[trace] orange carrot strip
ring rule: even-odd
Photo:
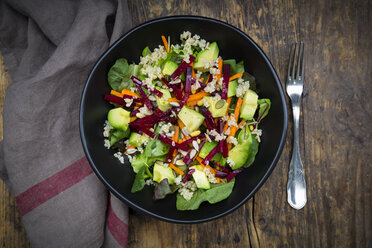
[[[217,82],[221,77],[222,73],[223,61],[222,59],[218,59],[218,68],[220,71],[219,75],[218,73],[217,76]]]
[[[175,126],[175,131],[174,135],[172,139],[175,143],[176,142],[178,141],[179,131],[179,126]]]
[[[167,41],[165,37],[165,36],[162,35],[161,38],[163,42],[165,48],[168,53],[169,51],[169,46]]]
[[[200,100],[205,96],[209,95],[209,93],[205,92],[200,92],[189,96],[188,100],[186,101],[193,102],[191,101],[196,101]]]
[[[194,62],[190,63],[190,65],[192,68],[192,78],[197,78],[195,76],[195,72],[193,67],[193,63]]]
[[[169,166],[175,171],[182,176],[184,173],[183,171],[178,168],[172,163],[170,163]]]
[[[241,128],[246,122],[246,120],[242,120],[238,125],[238,128]]]
[[[230,106],[232,98],[230,97],[229,99],[228,97],[226,101],[228,105],[227,107],[226,114],[224,115],[228,115],[229,106]]]
[[[218,177],[216,177],[217,183],[220,183],[220,178]]]
[[[168,102],[179,102],[181,101],[176,98],[168,98]]]
[[[180,129],[183,129],[185,126],[183,122],[179,119],[178,120],[178,127],[179,125]]]
[[[243,76],[243,73],[240,72],[234,75],[229,78],[229,81],[231,81],[235,79],[239,78]]]
[[[130,122],[132,122],[138,118],[134,116],[135,117],[131,117],[130,120]]]
[[[229,116],[228,120],[227,120],[223,129],[223,132],[227,132],[225,131],[227,130],[229,126],[228,125],[229,120],[231,119],[231,116]]]
[[[111,90],[110,94],[121,98],[123,97],[123,93],[122,95],[121,93],[114,90]]]
[[[198,100],[194,101],[187,101],[187,106],[192,107],[196,105],[197,105]]]
[[[139,97],[137,94],[129,90],[125,89],[123,89],[121,93],[123,95],[127,95],[132,96]]]
[[[243,100],[242,98],[238,98],[238,99],[235,110],[234,115],[235,113],[235,120],[238,121],[239,117],[239,113]]]

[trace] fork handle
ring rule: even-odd
[[[292,103],[293,116],[294,120],[294,132],[293,149],[288,179],[287,190],[287,200],[291,207],[296,209],[300,209],[304,207],[306,203],[307,199],[306,192],[306,186],[303,169],[303,165],[301,160],[299,144],[299,129],[300,107],[300,96],[291,99]]]

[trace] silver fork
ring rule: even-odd
[[[287,200],[291,207],[295,209],[300,209],[304,207],[307,201],[306,190],[306,185],[304,176],[303,165],[301,159],[299,145],[299,129],[300,107],[300,102],[303,89],[304,63],[304,43],[300,42],[293,45],[290,55],[290,59],[288,67],[288,76],[286,84],[286,90],[288,95],[291,100],[293,113],[294,127],[293,152],[290,164],[287,187]]]

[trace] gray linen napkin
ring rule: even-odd
[[[127,207],[108,192],[92,171],[84,155],[80,139],[78,124],[80,96],[86,79],[90,70],[98,58],[107,48],[114,41],[131,27],[131,20],[126,1],[92,0],[69,1],[61,0],[44,1],[40,0],[32,1],[22,0],[5,2],[0,0],[0,50],[13,81],[6,92],[3,115],[4,121],[4,138],[0,148],[0,175],[14,195],[32,247],[127,247],[128,219]]]

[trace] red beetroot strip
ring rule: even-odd
[[[208,130],[212,130],[216,128],[215,125],[214,120],[212,115],[208,109],[204,107],[202,107],[202,112],[205,118],[206,123]]]
[[[118,104],[122,106],[125,106],[126,104],[124,100],[122,100],[124,99],[116,96],[106,94],[104,97],[104,100],[114,103]]]
[[[237,175],[243,171],[243,168],[239,168],[239,169],[234,170],[228,174],[226,178],[227,180],[227,182],[229,182]]]
[[[192,169],[188,171],[188,172],[182,181],[182,183],[186,183],[186,182],[193,173],[195,170],[196,169]]]
[[[203,159],[202,164],[206,165],[210,163],[208,162],[217,154],[218,150],[218,146],[217,146]]]
[[[131,78],[134,83],[139,85],[145,88],[154,94],[159,97],[162,97],[163,95],[164,94],[160,91],[156,89],[150,89],[146,86],[148,85],[143,84],[141,80],[134,76],[131,77]]]
[[[182,93],[180,89],[175,85],[174,84],[170,84],[165,78],[160,79],[164,82],[163,83],[167,85],[167,87],[172,89],[175,95],[175,96],[178,100],[182,100]]]
[[[132,76],[131,78],[135,84],[137,90],[141,97],[141,98],[144,102],[149,110],[152,110],[152,106],[150,101],[149,99],[143,90],[140,83],[139,85],[134,79],[136,77]]]
[[[230,68],[230,64],[225,64],[223,68],[223,78],[222,89],[221,98],[225,100],[227,99],[228,88],[229,82]]]
[[[176,80],[186,69],[195,59],[195,57],[191,55],[190,56],[189,60],[190,62],[188,63],[184,61],[179,65],[177,69],[173,72],[171,76],[172,80]]]

